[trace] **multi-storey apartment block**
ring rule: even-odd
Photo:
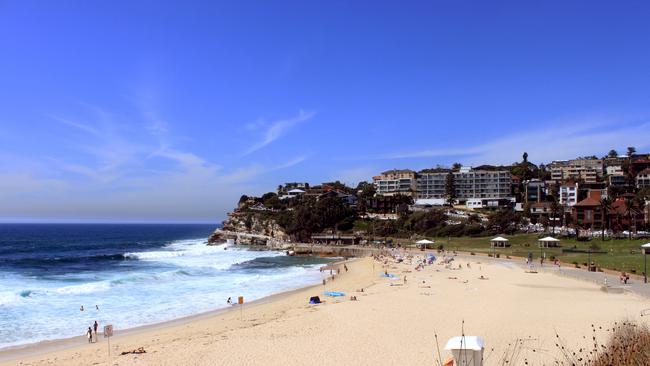
[[[400,194],[415,197],[417,188],[416,179],[416,172],[407,169],[401,170],[396,169],[383,172],[378,176],[373,177],[373,181],[377,190],[377,194],[387,196],[391,196],[396,194]]]
[[[561,161],[554,161],[549,165],[551,172],[551,179],[555,181],[562,181],[570,179],[582,180],[589,183],[598,181],[596,180],[601,177],[603,173],[603,162],[599,159],[573,159],[575,160]]]
[[[456,190],[456,196],[459,201],[464,201],[474,198],[483,198],[494,199],[507,198],[511,196],[511,186],[512,178],[509,171],[499,171],[473,170],[468,167],[463,167],[457,172],[453,172]],[[444,198],[446,182],[448,173],[442,172],[437,172],[433,173],[419,173],[417,177],[417,198],[425,199],[440,198]]]
[[[578,183],[573,181],[569,181],[561,185],[559,191],[559,202],[561,206],[567,207],[571,207],[575,205],[578,201],[578,197],[579,189]]]

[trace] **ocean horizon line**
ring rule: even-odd
[[[145,220],[126,221],[120,220],[92,220],[72,219],[68,220],[66,219],[58,220],[42,219],[26,219],[14,220],[8,219],[8,220],[0,218],[0,225],[13,224],[21,225],[22,224],[105,224],[109,225],[112,224],[127,225],[131,224],[136,225],[220,225],[222,220],[206,221],[172,221],[174,220],[167,221]]]

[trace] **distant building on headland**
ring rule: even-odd
[[[446,183],[449,171],[425,171],[417,172],[410,170],[388,170],[372,178],[378,195],[385,196],[391,196],[399,194],[409,196],[417,200],[422,199],[445,199]],[[511,198],[512,177],[510,172],[506,170],[478,170],[467,167],[462,167],[457,171],[453,171],[456,199],[461,202],[465,202],[469,200],[483,199],[496,201]],[[475,206],[478,201],[471,201]]]
[[[547,166],[551,172],[551,180],[556,181],[565,181],[570,179],[579,180],[586,182],[595,182],[603,176],[603,162],[601,159],[579,158],[580,159],[554,161]]]

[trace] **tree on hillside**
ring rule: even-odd
[[[328,186],[336,190],[349,194],[355,194],[354,190],[338,180],[334,182],[323,183],[323,186]]]
[[[625,213],[628,219],[628,225],[629,239],[633,238],[632,237],[632,232],[633,218],[636,219],[637,208],[636,205],[636,200],[631,198],[626,198],[624,202],[625,208]]]
[[[356,188],[357,193],[356,193],[359,199],[359,200],[363,200],[374,197],[376,193],[376,188],[374,184],[370,183],[364,181],[359,183]]]
[[[610,158],[614,158],[618,157],[618,154],[616,150],[612,149],[613,150],[610,150],[607,156],[608,157]]]
[[[634,147],[627,147],[627,151],[628,159],[632,157],[632,155],[636,153],[636,148]]]
[[[320,222],[320,227],[323,229],[330,228],[338,230],[338,224],[346,218],[351,216],[355,216],[355,212],[346,205],[337,197],[329,197],[320,200],[316,206],[316,212]]]
[[[447,175],[445,185],[445,197],[449,205],[453,206],[454,203],[456,198],[457,198],[456,191],[455,177],[453,173],[449,172]]]
[[[507,234],[511,234],[515,232],[518,228],[522,221],[522,216],[518,213],[515,212],[510,209],[501,209],[491,214],[488,220],[488,229],[492,231],[493,234],[498,234],[502,233]]]
[[[359,182],[356,188],[356,193],[358,200],[358,208],[360,212],[365,212],[367,207],[368,200],[374,197],[376,193],[376,188],[374,184],[363,181]]]
[[[550,208],[552,225],[552,234],[555,234],[555,229],[557,220],[557,216],[561,209],[557,196],[553,196],[553,199],[550,204]]]
[[[603,224],[601,236],[601,240],[604,241],[605,235],[605,229],[609,230],[610,228],[610,217],[609,212],[611,211],[613,202],[612,201],[609,197],[603,197],[600,201],[600,206],[603,220]]]
[[[457,162],[455,163],[453,163],[452,168],[453,171],[459,171],[462,166],[462,164]]]
[[[528,153],[526,152],[524,152],[522,156],[523,160],[522,162],[523,164],[527,164],[528,162]]]
[[[246,195],[242,195],[239,200],[238,203],[239,206],[241,207],[244,203],[248,201],[249,197]]]

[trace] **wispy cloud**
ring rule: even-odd
[[[100,136],[101,134],[99,130],[94,127],[68,119],[53,115],[50,115],[50,117],[59,122],[70,127],[89,133],[96,136]]]
[[[262,140],[249,148],[244,152],[243,157],[259,150],[272,143],[286,134],[292,128],[302,122],[310,120],[316,113],[312,111],[308,112],[300,110],[297,116],[291,118],[270,122],[267,129],[264,131]],[[257,128],[268,125],[259,121],[253,124],[249,124],[247,128],[252,129]]]
[[[463,145],[463,140],[457,140],[455,146],[392,153],[373,157],[377,159],[406,159],[436,157],[454,157],[457,161],[468,164],[483,164],[487,163],[506,164],[521,160],[521,155],[525,150],[533,161],[544,162],[571,158],[583,155],[604,155],[611,149],[623,149],[628,146],[635,146],[639,148],[650,148],[650,121],[642,122],[624,123],[618,120],[604,119],[578,119],[552,125],[545,125],[543,129],[530,130],[526,132],[508,135],[476,145]]]
[[[43,156],[30,156],[28,161],[19,161],[9,155],[0,155],[0,218],[87,218],[129,220],[149,219],[160,220],[220,218],[232,207],[239,194],[246,193],[255,194],[269,189],[268,182],[259,178],[275,171],[291,168],[307,160],[307,155],[299,155],[280,162],[265,159],[264,163],[235,161],[225,166],[212,161],[193,150],[194,145],[175,135],[173,121],[167,121],[155,100],[147,96],[133,101],[131,112],[124,108],[115,113],[104,108],[87,104],[74,115],[49,115],[58,125],[52,142],[57,146],[65,146],[65,149],[53,149]],[[255,149],[259,149],[283,136],[295,125],[311,118],[315,114],[301,111],[296,117],[255,127],[264,137]]]
[[[307,158],[307,156],[300,156],[278,165],[270,166],[256,164],[246,167],[239,168],[230,173],[224,175],[218,178],[219,181],[226,183],[238,183],[250,181],[259,176],[275,171],[289,168],[304,162]]]

